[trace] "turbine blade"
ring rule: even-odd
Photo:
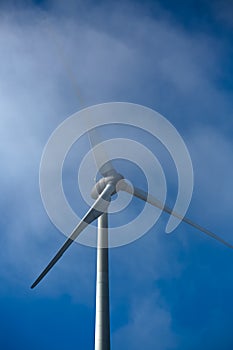
[[[183,217],[179,214],[175,212],[170,208],[167,206],[165,206],[155,197],[138,188],[129,186],[125,181],[120,189],[133,195],[138,198],[147,202],[156,207],[173,216],[178,218],[184,222],[218,241],[228,247],[232,249],[233,249],[233,245],[232,245],[214,233],[199,225],[191,220],[185,216]]]
[[[109,158],[105,149],[101,144],[101,140],[98,133],[96,129],[92,129],[88,131],[88,135],[89,139],[92,149],[93,154],[96,164],[97,168],[101,175],[105,177],[111,175],[115,175],[116,171],[113,166],[111,160],[109,160]],[[94,147],[98,145],[98,149]]]
[[[83,230],[91,223],[105,212],[109,204],[111,199],[111,195],[115,188],[111,185],[107,185],[101,194],[86,214],[77,226],[73,231],[69,237],[53,258],[32,285],[31,288],[33,289],[44,277],[51,269],[62,256],[68,248],[74,241]]]

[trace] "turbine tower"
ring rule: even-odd
[[[95,185],[91,193],[92,197],[95,201],[94,203],[60,249],[32,285],[31,288],[34,288],[45,276],[62,256],[69,247],[87,226],[97,219],[98,223],[97,256],[96,287],[96,305],[95,328],[95,350],[110,350],[111,346],[110,337],[109,291],[108,250],[108,208],[110,204],[112,195],[119,191],[124,191],[150,204],[179,219],[230,248],[233,249],[233,245],[230,244],[217,235],[176,212],[167,206],[164,206],[158,199],[142,190],[128,184],[123,175],[119,174],[108,157],[105,150],[102,145],[94,128],[89,133],[89,138],[93,152],[98,171],[102,177]],[[98,144],[98,152],[96,147]]]

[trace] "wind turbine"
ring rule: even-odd
[[[91,193],[92,197],[95,201],[94,203],[53,258],[32,285],[31,288],[34,288],[45,276],[62,256],[67,249],[87,226],[97,219],[98,223],[97,261],[96,282],[96,305],[95,328],[95,350],[110,350],[110,325],[109,302],[108,242],[108,208],[110,204],[112,196],[119,191],[124,191],[150,204],[179,219],[223,244],[233,250],[233,246],[217,235],[192,221],[188,218],[182,216],[167,206],[165,206],[155,197],[139,188],[129,185],[125,180],[123,175],[119,174],[108,157],[98,137],[96,130],[92,129],[88,134],[98,171],[102,177],[95,185]],[[98,145],[98,149],[94,146]]]

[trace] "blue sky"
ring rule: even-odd
[[[137,103],[153,108],[165,116],[178,130],[188,146],[193,163],[195,180],[193,197],[187,216],[233,243],[232,233],[233,123],[232,75],[233,27],[232,6],[229,1],[173,1],[117,2],[67,1],[1,1],[0,30],[1,151],[1,201],[0,310],[0,345],[2,349],[93,349],[95,274],[95,249],[74,244],[45,280],[34,291],[30,290],[31,283],[64,241],[64,237],[51,223],[42,205],[38,182],[40,160],[44,145],[54,129],[67,117],[85,106],[112,101],[123,101]],[[111,315],[112,349],[155,349],[159,350],[182,349],[230,350],[233,346],[232,325],[233,321],[232,274],[233,252],[184,224],[180,225],[171,236],[164,235],[168,217],[164,214],[153,229],[140,239],[129,245],[111,250],[110,259]],[[161,146],[144,137],[145,144],[160,155],[168,182],[168,202],[175,199],[176,172],[168,156],[164,154]],[[87,145],[84,140],[80,153],[85,154]],[[81,205],[77,210],[84,212],[85,208],[78,195]],[[131,209],[137,211],[136,203]],[[69,195],[69,182],[66,189]]]

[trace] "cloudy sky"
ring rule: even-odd
[[[65,238],[51,223],[43,207],[39,187],[39,165],[44,146],[54,129],[69,116],[84,107],[103,102],[116,101],[132,102],[152,108],[165,116],[178,130],[187,144],[192,159],[195,179],[193,197],[188,213],[189,217],[233,243],[232,231],[233,153],[233,63],[233,7],[231,1],[204,0],[174,1],[77,1],[73,0],[23,1],[0,1],[0,81],[1,185],[0,323],[0,348],[5,349],[93,349],[94,333],[95,249],[75,244],[40,285],[32,291],[30,285],[63,242]],[[182,224],[169,236],[164,233],[168,217],[164,214],[147,234],[132,244],[111,250],[110,257],[111,319],[112,349],[154,349],[161,350],[182,349],[230,350],[233,346],[232,326],[233,320],[232,281],[233,251]],[[160,156],[171,191],[168,200],[175,201],[176,174],[169,157]],[[85,139],[79,148],[81,155],[88,151]],[[71,181],[64,179],[69,195]],[[76,205],[78,210],[85,211],[86,207]],[[162,154],[161,145],[156,144],[158,152]],[[142,135],[145,144],[150,142]],[[121,130],[126,136],[127,130]]]

